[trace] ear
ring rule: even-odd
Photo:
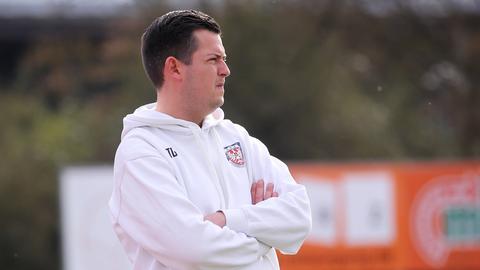
[[[177,80],[182,78],[183,74],[183,63],[174,57],[170,56],[166,58],[164,66],[164,76],[165,78],[169,77]]]

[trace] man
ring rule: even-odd
[[[297,252],[311,228],[311,218],[309,201],[304,187],[294,182],[285,164],[269,155],[267,148],[258,140],[250,136],[242,127],[224,119],[222,109],[225,80],[230,71],[225,61],[226,55],[222,44],[220,27],[211,17],[198,11],[189,10],[170,12],[156,19],[147,29],[142,37],[142,57],[145,69],[157,92],[157,102],[140,107],[132,114],[125,117],[122,139],[116,154],[114,168],[114,189],[109,203],[114,229],[136,270],[183,269],[279,269],[275,249],[285,254],[293,254]]]

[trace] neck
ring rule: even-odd
[[[203,115],[193,111],[191,107],[189,109],[189,105],[179,100],[178,96],[171,95],[165,89],[161,90],[157,90],[156,110],[163,113],[167,114],[175,118],[195,123],[201,127],[204,119],[206,115]]]

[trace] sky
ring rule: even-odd
[[[15,16],[22,15],[39,16],[39,17],[56,13],[62,12],[70,14],[102,14],[115,12],[115,7],[127,6],[133,3],[135,0],[56,0],[0,0],[0,15],[5,16]]]
[[[110,13],[114,14],[119,8],[131,6],[136,0],[0,0],[0,16],[12,17],[20,15],[37,16],[46,16],[59,13],[73,15],[102,15]],[[417,12],[425,14],[436,15],[444,15],[453,10],[459,10],[465,12],[469,12],[480,13],[480,0],[352,0],[362,3],[368,11],[377,15],[388,14],[399,3],[410,7]],[[199,0],[162,0],[179,8],[189,7]],[[209,1],[218,4],[223,0],[211,0]],[[301,0],[274,0],[277,1],[303,1]],[[259,1],[268,1],[266,0],[256,0]]]
[[[106,4],[126,4],[131,3],[134,1],[132,0],[104,0],[100,1],[96,0],[0,0],[0,4],[19,5],[30,5],[57,4],[69,3],[78,4],[97,4],[100,2]]]

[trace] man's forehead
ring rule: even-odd
[[[198,44],[197,43],[198,46],[197,51],[201,51],[204,54],[214,54],[225,55],[225,51],[220,35],[216,33],[206,30],[201,29],[203,30],[198,30],[194,32],[195,37]]]

